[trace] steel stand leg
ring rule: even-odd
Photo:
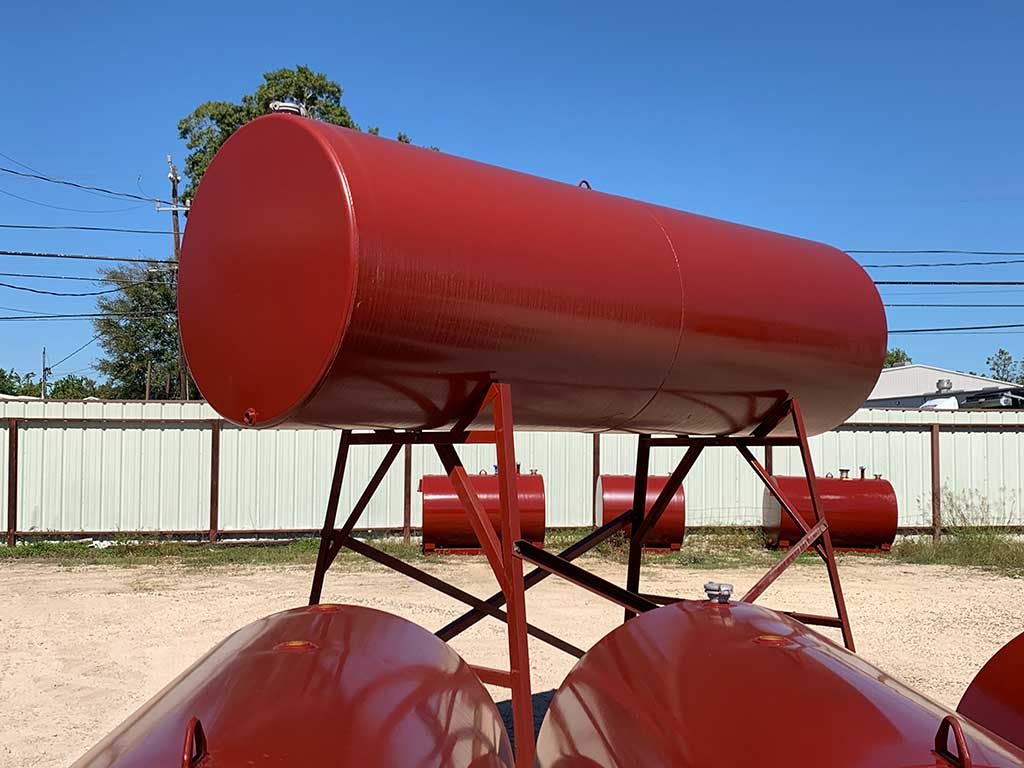
[[[312,582],[309,600],[310,605],[319,604],[325,575],[330,563],[329,553],[333,543],[336,518],[347,461],[351,437],[350,430],[343,430],[341,436],[325,516],[324,525],[321,532],[317,561]]]
[[[650,435],[640,434],[638,439],[633,500],[631,512],[629,551],[628,556],[626,580],[626,590],[633,593],[639,593],[641,564],[643,553],[643,538],[641,527],[646,511],[646,505],[650,452]],[[626,607],[624,614],[624,622],[637,614]]]

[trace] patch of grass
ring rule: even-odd
[[[180,541],[140,541],[122,540],[103,547],[94,546],[91,542],[29,542],[13,548],[0,547],[0,561],[8,560],[46,562],[66,567],[92,565],[110,565],[128,567],[147,565],[178,565],[188,567],[203,567],[223,565],[315,564],[318,548],[318,538],[304,538],[283,543],[273,542],[203,544]],[[420,557],[419,543],[405,544],[399,537],[368,537],[377,548],[405,560]],[[344,548],[335,561],[335,566],[356,568],[371,562]]]
[[[906,563],[980,567],[1024,578],[1024,537],[1008,534],[999,529],[1015,518],[1013,508],[992,509],[987,498],[976,491],[953,492],[945,488],[942,500],[943,534],[936,544],[930,536],[908,537],[896,542],[891,551],[892,558]]]

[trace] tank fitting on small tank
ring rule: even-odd
[[[729,602],[733,591],[733,585],[724,583],[708,582],[703,587],[709,601],[725,604]]]

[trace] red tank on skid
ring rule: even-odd
[[[594,645],[571,671],[554,696],[540,730],[536,755],[539,768],[633,768],[640,766],[683,768],[754,766],[761,768],[983,768],[1018,768],[1024,764],[1024,750],[965,717],[942,708],[826,638],[785,615],[753,604],[683,601],[643,614],[621,626]],[[798,739],[779,739],[779,733],[795,733]],[[950,757],[936,753],[937,740]],[[793,713],[802,713],[795,727]]]
[[[442,475],[426,475],[421,478],[419,489],[422,494],[422,548],[425,553],[480,554],[480,545],[449,477]],[[543,477],[534,471],[516,476],[522,538],[538,546],[543,546],[545,531],[545,493]],[[501,535],[500,502],[497,474],[470,475],[470,481],[499,539]]]
[[[224,418],[247,426],[304,425],[358,428],[431,429],[472,422],[489,383],[510,385],[516,429],[614,430],[701,435],[747,435],[781,400],[798,398],[810,434],[830,430],[861,405],[876,381],[886,350],[886,320],[874,282],[852,258],[833,247],[522,174],[295,116],[272,114],[235,131],[213,159],[191,207],[179,269],[179,316],[184,353],[201,392]],[[793,433],[788,420],[775,433]]]
[[[267,616],[235,632],[164,688],[74,764],[73,768],[209,768],[250,766],[353,766],[381,768],[410,765],[444,768],[510,767],[513,763],[508,735],[495,705],[475,674],[449,646],[421,627],[393,615],[365,607],[326,604],[295,609]]]
[[[602,475],[598,478],[595,494],[595,520],[599,525],[607,523],[632,508],[635,479],[634,475]],[[684,490],[680,485],[658,522],[652,529],[647,539],[645,548],[649,551],[679,550],[685,534],[685,501]],[[646,497],[646,510],[651,508],[668,481],[668,476],[649,476]],[[631,525],[623,529],[626,536],[630,533]]]
[[[833,546],[838,550],[855,551],[889,551],[894,541],[898,526],[898,511],[896,494],[890,482],[879,477],[854,479],[827,477],[817,477],[816,482],[823,513],[828,523]],[[776,499],[766,488],[763,495],[763,524],[769,548],[787,548],[801,538],[802,532],[794,521],[782,511]],[[814,513],[806,478],[802,476],[774,476],[779,489],[809,527],[815,523]]]

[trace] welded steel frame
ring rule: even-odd
[[[786,612],[804,623],[841,629],[845,645],[853,651],[853,642],[826,520],[823,516],[800,406],[794,399],[782,402],[750,436],[738,437],[639,436],[633,507],[555,555],[521,539],[510,386],[491,384],[478,412],[493,411],[494,430],[468,430],[464,424],[446,432],[386,431],[364,433],[342,430],[308,603],[319,604],[326,573],[343,546],[469,606],[469,610],[434,633],[447,642],[488,616],[506,623],[509,655],[508,670],[470,665],[482,682],[510,689],[517,768],[531,767],[535,749],[528,644],[528,635],[579,658],[583,649],[526,622],[525,593],[552,573],[624,607],[626,619],[679,598],[640,594],[640,567],[646,539],[705,448],[732,446],[738,450],[804,535],[742,598],[745,602],[754,602],[803,552],[813,548],[826,563],[837,610],[837,617]],[[350,535],[391,466],[407,445],[433,445],[457,494],[500,589],[485,601]],[[751,451],[750,447],[794,446],[800,448],[816,521],[809,527]],[[496,445],[502,530],[496,534],[459,457],[455,446],[474,442]],[[389,448],[344,522],[337,528],[337,515],[350,447],[357,445],[385,445]],[[628,527],[630,532],[626,584],[623,588],[589,572],[571,562]],[[685,453],[649,510],[644,510],[652,448],[687,446]],[[770,437],[770,433],[786,419],[791,417],[796,437]],[[523,561],[534,563],[535,568],[524,575]]]
[[[526,542],[516,542],[516,554],[542,568],[621,605],[625,609],[624,619],[628,620],[640,612],[676,599],[640,594],[640,573],[644,543],[705,447],[735,447],[780,505],[781,514],[787,514],[801,530],[802,536],[740,599],[752,604],[805,552],[812,549],[824,560],[837,616],[823,616],[798,612],[786,613],[806,624],[840,629],[845,647],[854,652],[855,647],[829,530],[820,499],[802,411],[796,398],[780,402],[748,436],[726,437],[698,437],[684,436],[660,437],[644,434],[638,436],[633,505],[627,513],[630,533],[625,590],[546,553],[540,552]],[[785,497],[774,478],[751,452],[751,447],[773,448],[785,446],[799,448],[814,515],[813,526],[804,521],[790,500]],[[687,447],[686,451],[649,510],[645,510],[651,450],[660,447]],[[794,436],[770,436],[786,419],[791,420]],[[643,600],[639,603],[624,599],[623,593]]]
[[[494,430],[467,430],[472,418],[448,432],[378,432],[367,434],[342,431],[309,599],[310,605],[320,602],[325,574],[343,546],[468,605],[475,610],[503,621],[507,628],[509,669],[496,669],[470,664],[481,682],[510,689],[513,727],[516,739],[515,768],[531,768],[535,749],[528,641],[529,634],[575,656],[582,656],[583,651],[551,634],[527,624],[525,614],[525,582],[522,559],[514,555],[513,545],[521,536],[510,386],[503,384],[490,384],[478,410],[479,414],[492,410]],[[352,538],[350,534],[403,447],[415,444],[432,444],[456,492],[499,587],[500,600],[484,601],[364,542]],[[499,484],[500,534],[496,533],[454,446],[469,443],[494,443]],[[350,446],[357,445],[388,445],[387,452],[342,526],[336,529],[337,514]]]

